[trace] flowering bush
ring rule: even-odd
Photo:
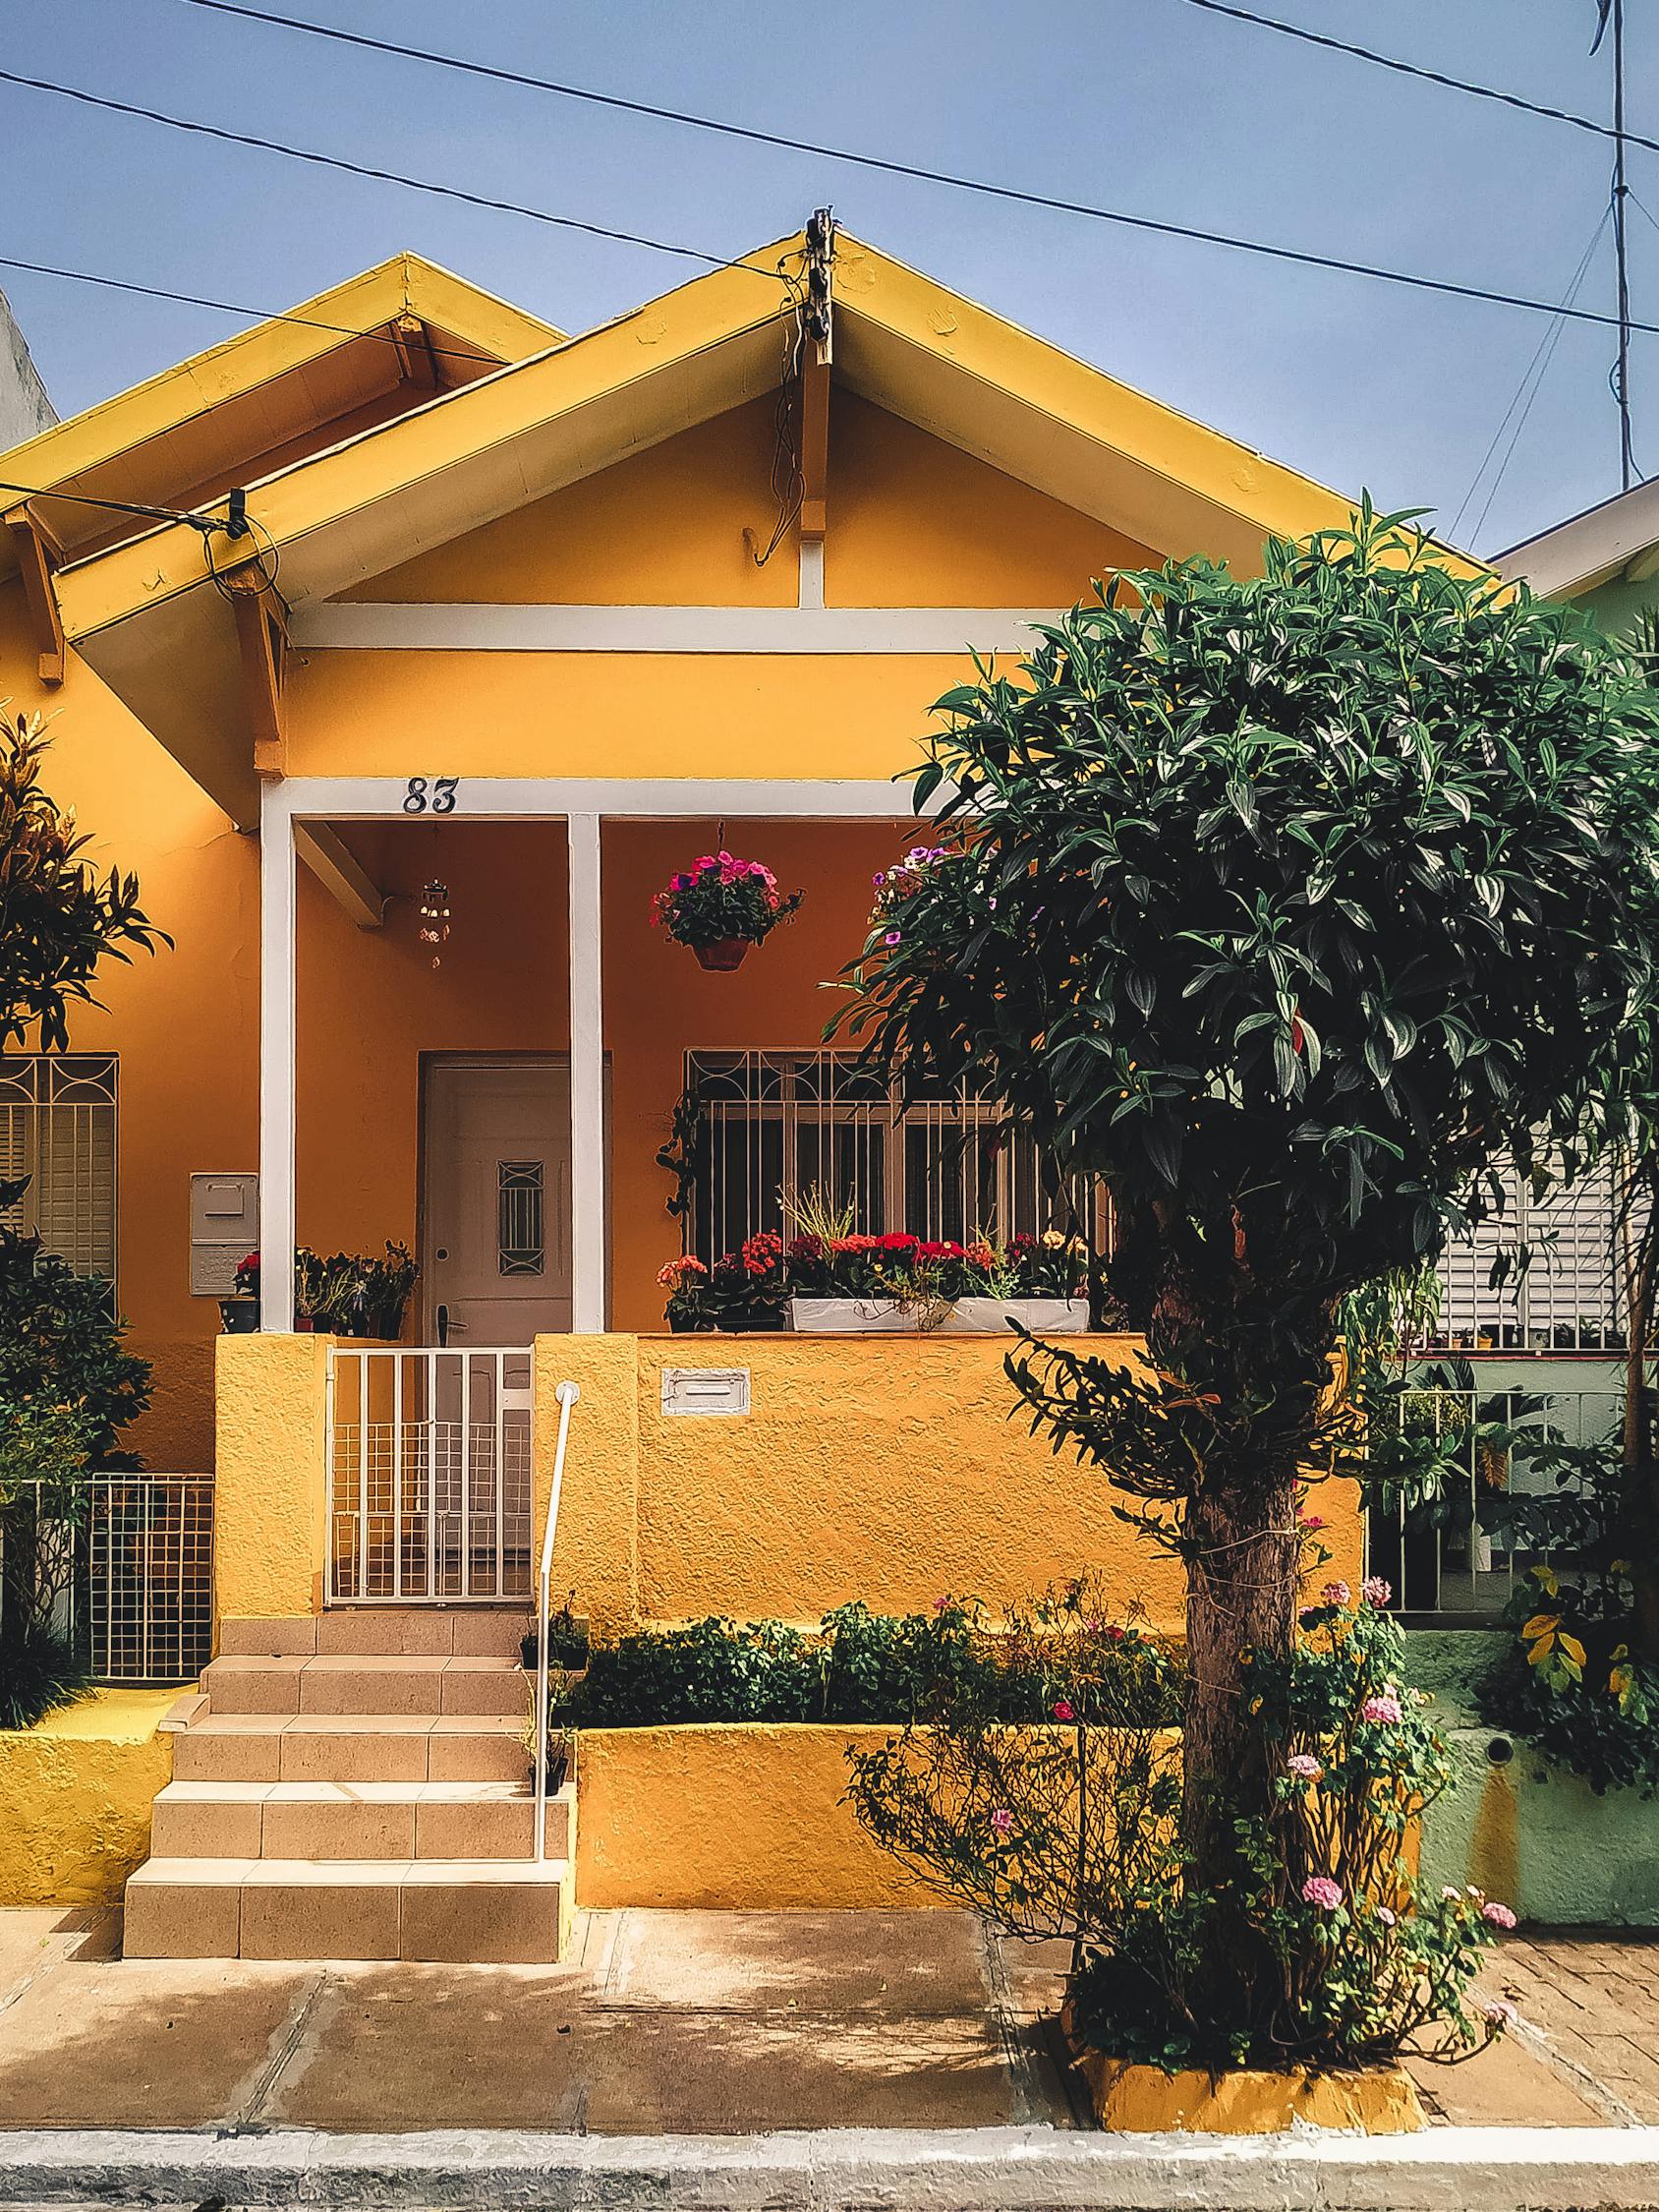
[[[695,949],[739,939],[759,946],[776,925],[793,914],[802,902],[803,893],[780,894],[773,873],[761,862],[742,860],[723,850],[716,854],[699,856],[687,871],[678,871],[652,901],[653,919],[674,941]]]
[[[1080,2038],[1115,2057],[1175,2068],[1380,2065],[1407,2049],[1445,2061],[1471,2054],[1503,2030],[1503,2008],[1470,2006],[1467,1992],[1483,1950],[1515,1915],[1473,1890],[1425,1892],[1412,1866],[1412,1834],[1424,1809],[1451,1782],[1451,1758],[1399,1678],[1402,1650],[1399,1629],[1372,1601],[1332,1583],[1302,1615],[1299,1649],[1289,1660],[1246,1652],[1240,1659],[1250,1711],[1269,1743],[1275,1775],[1266,1817],[1230,1812],[1237,1847],[1227,1886],[1205,1887],[1180,1832],[1181,1761],[1178,1735],[1118,1701],[1070,1686],[1048,1709],[1053,1727],[1013,1729],[967,1697],[952,1700],[930,1730],[909,1729],[874,1754],[852,1756],[851,1799],[862,1825],[930,1882],[1022,1935],[1072,1940],[1071,2015]],[[1108,1635],[1093,1616],[1074,1624],[1073,1670],[1088,1679],[1086,1654]],[[1216,1939],[1245,1929],[1253,1955],[1232,1966]]]
[[[1090,1290],[1091,1254],[1083,1240],[1051,1230],[1040,1237],[1022,1236],[1001,1248],[987,1239],[929,1241],[908,1233],[795,1236],[786,1244],[772,1232],[761,1232],[706,1269],[695,1257],[672,1261],[658,1274],[658,1283],[669,1292],[667,1318],[683,1326],[706,1320],[731,1328],[753,1325],[754,1317],[775,1315],[790,1296],[854,1299],[922,1307],[969,1298],[1082,1298]]]

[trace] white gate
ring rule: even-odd
[[[328,1393],[329,1603],[529,1601],[532,1587],[532,1355],[528,1349],[335,1349],[330,1352]]]

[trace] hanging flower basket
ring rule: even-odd
[[[745,959],[753,941],[742,937],[732,937],[710,943],[697,943],[691,947],[701,966],[708,971],[728,972],[735,970]]]
[[[761,862],[745,860],[724,851],[698,857],[688,870],[678,871],[652,901],[653,920],[675,942],[690,948],[706,971],[730,972],[740,964],[751,946],[762,944],[773,928],[797,911],[803,893],[780,894],[773,873]]]

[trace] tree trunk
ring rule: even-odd
[[[1189,1506],[1186,1518],[1188,1582],[1186,1619],[1191,1681],[1184,1737],[1183,1832],[1203,1881],[1224,1877],[1232,1866],[1231,1816],[1265,1814],[1272,1801],[1272,1771],[1249,1706],[1242,1655],[1246,1650],[1284,1656],[1292,1650],[1296,1629],[1299,1543],[1296,1471],[1289,1469],[1212,1470]]]

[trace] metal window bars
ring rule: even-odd
[[[117,1257],[116,1136],[118,1061],[115,1055],[0,1055],[0,1179],[29,1181],[22,1199],[0,1216],[10,1228],[40,1237],[45,1250],[63,1258],[76,1272],[115,1281]]]
[[[1106,1209],[1089,1179],[1061,1177],[1028,1135],[1006,1131],[994,1101],[969,1079],[909,1102],[848,1050],[690,1051],[685,1060],[686,1094],[698,1108],[689,1169],[690,1202],[683,1223],[684,1249],[709,1264],[761,1230],[783,1231],[794,1200],[818,1190],[835,1206],[850,1208],[857,1232],[876,1235],[900,1229],[934,1241],[964,1240],[981,1231],[999,1240],[1057,1227],[1094,1241],[1106,1229]]]
[[[529,1600],[532,1587],[532,1355],[528,1349],[331,1349],[327,1373],[329,1603]]]
[[[54,1517],[38,1484],[23,1484],[0,1519],[0,1543],[9,1536],[14,1554],[0,1574],[0,1606],[18,1604],[28,1589],[36,1607],[86,1662],[95,1681],[161,1684],[194,1679],[210,1660],[212,1636],[214,1485],[211,1477],[127,1473],[91,1478],[81,1485],[68,1513]]]
[[[1616,1451],[1624,1395],[1613,1388],[1526,1391],[1511,1388],[1493,1391],[1427,1381],[1393,1400],[1400,1427],[1434,1438],[1455,1471],[1431,1500],[1388,1509],[1373,1503],[1366,1520],[1367,1570],[1390,1582],[1392,1611],[1468,1621],[1501,1614],[1519,1576],[1552,1556],[1528,1541],[1515,1509],[1527,1499],[1559,1496],[1562,1490],[1553,1472],[1533,1464],[1529,1440],[1573,1446],[1603,1444]]]

